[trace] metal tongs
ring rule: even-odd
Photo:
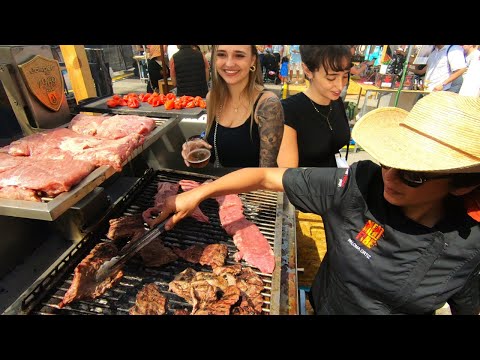
[[[118,255],[107,261],[102,264],[96,273],[96,281],[100,282],[104,280],[121,269],[124,264],[140,250],[165,231],[165,223],[173,216],[171,215],[153,228],[149,230],[141,237],[137,240],[128,244],[122,248]]]

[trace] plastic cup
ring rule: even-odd
[[[211,155],[211,151],[207,148],[206,148],[204,143],[201,139],[197,137],[198,138],[191,138],[186,142],[187,148],[187,155],[186,159],[192,168],[200,168],[205,167],[208,163]]]

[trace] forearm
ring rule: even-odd
[[[195,189],[198,202],[204,201],[209,198],[230,194],[234,194],[258,190],[283,191],[283,185],[282,180],[284,172],[288,169],[282,168],[244,168],[220,177],[216,181],[200,186]]]
[[[172,218],[165,225],[165,230],[170,230],[173,226],[193,212],[196,207],[203,201],[209,198],[257,190],[283,191],[283,185],[282,180],[284,172],[288,169],[282,168],[245,168],[231,173],[224,176],[211,183],[205,183],[192,190],[173,196],[167,198],[158,220],[160,222],[164,220],[171,214],[173,214]]]
[[[278,166],[281,167],[293,168],[298,167],[299,161],[298,151],[297,136],[296,131],[291,127],[287,125],[284,125],[284,131],[282,140],[277,161]]]
[[[446,85],[452,82],[462,75],[467,69],[468,68],[465,68],[457,70],[450,75],[443,83],[443,85]]]

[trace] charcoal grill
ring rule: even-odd
[[[89,236],[71,247],[26,291],[7,310],[3,314],[59,314],[64,315],[87,314],[126,315],[135,302],[136,294],[145,284],[154,282],[168,299],[167,314],[173,314],[175,309],[186,309],[191,310],[191,306],[182,298],[168,291],[168,284],[179,273],[189,267],[199,271],[211,271],[210,267],[192,264],[180,259],[159,268],[146,268],[138,259],[132,258],[124,268],[124,275],[120,282],[97,299],[76,301],[61,309],[56,308],[73,281],[73,269],[99,241],[107,241],[108,219],[126,215],[132,215],[140,213],[153,205],[153,199],[159,181],[177,182],[184,179],[202,182],[214,176],[165,169],[156,171],[149,169],[96,227]],[[247,219],[256,224],[267,239],[274,251],[276,265],[273,274],[264,274],[254,267],[251,268],[262,278],[264,283],[263,298],[264,296],[263,314],[298,314],[295,230],[294,209],[283,194],[269,191],[255,191],[239,195],[244,205],[244,213]],[[204,244],[221,243],[228,247],[228,257],[226,263],[230,265],[236,263],[233,258],[236,248],[231,237],[221,227],[218,215],[218,203],[213,199],[209,199],[201,203],[200,208],[210,218],[210,223],[202,223],[190,218],[185,219],[162,237],[165,244],[184,248],[194,244]],[[251,266],[242,260],[242,266]]]

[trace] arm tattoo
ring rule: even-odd
[[[257,111],[257,115],[260,139],[260,167],[277,167],[277,158],[284,131],[284,115],[282,106],[278,97],[272,96],[259,105]]]

